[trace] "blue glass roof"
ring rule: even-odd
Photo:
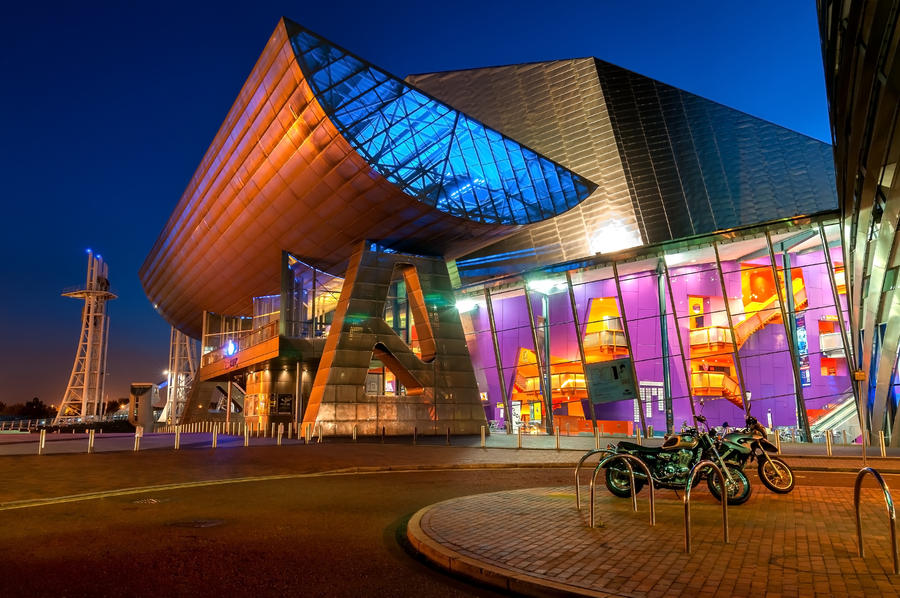
[[[588,197],[596,185],[528,148],[305,30],[291,27],[289,36],[300,67],[320,104],[348,142],[376,171],[409,195],[446,213],[480,222],[506,224],[526,224],[541,221],[566,211]]]

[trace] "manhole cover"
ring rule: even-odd
[[[193,528],[206,528],[218,526],[223,524],[225,520],[217,519],[198,519],[196,520],[183,521],[170,523],[169,525],[176,527]]]

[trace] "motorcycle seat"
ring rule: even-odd
[[[619,448],[624,449],[629,451],[640,452],[648,454],[658,454],[663,450],[659,447],[649,447],[626,441],[621,441],[618,445]]]

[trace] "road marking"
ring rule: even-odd
[[[483,464],[481,468],[462,465],[449,467],[433,466],[409,466],[405,468],[397,468],[389,466],[365,468],[354,467],[328,471],[296,474],[283,474],[175,483],[117,489],[47,498],[29,499],[0,503],[0,511],[46,506],[138,494],[222,485],[297,479],[361,475],[432,472],[437,471],[467,471],[491,469],[505,469],[516,470],[525,469],[515,464]]]

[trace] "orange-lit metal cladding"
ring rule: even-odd
[[[285,20],[280,21],[170,219],[141,268],[140,277],[149,299],[168,322],[191,336],[200,337],[202,310],[234,315],[248,314],[251,296],[278,292],[280,283],[280,254],[284,248],[320,269],[341,275],[356,243],[369,238],[401,251],[456,257],[512,233],[518,226],[475,222],[444,213],[403,193],[379,174],[343,138],[317,101],[299,66],[289,40]]]

